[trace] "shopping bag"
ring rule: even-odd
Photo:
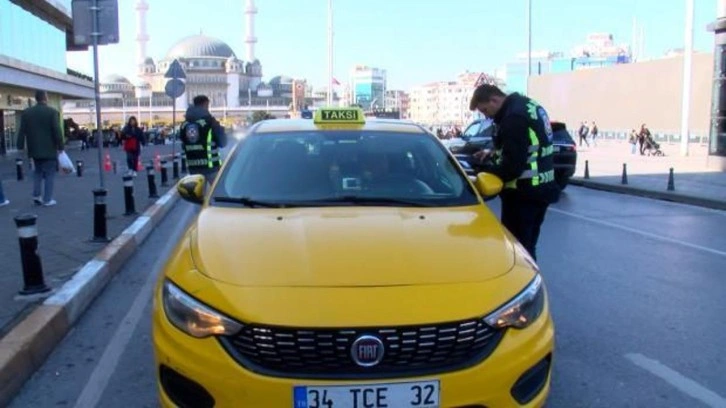
[[[75,169],[73,163],[65,151],[59,153],[58,158],[58,162],[60,171],[64,174],[71,174],[75,172]]]

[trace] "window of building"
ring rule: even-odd
[[[59,72],[66,73],[66,37],[65,32],[13,3],[7,0],[0,0],[0,49],[3,54],[26,62]]]

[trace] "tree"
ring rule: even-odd
[[[264,111],[256,111],[252,113],[251,123],[253,124],[264,120],[275,119],[275,117]]]

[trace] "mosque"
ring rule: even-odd
[[[173,102],[165,93],[165,86],[169,79],[164,77],[174,59],[180,63],[185,73],[185,93],[175,101],[176,109],[183,112],[195,96],[202,94],[210,98],[212,108],[216,110],[234,111],[236,109],[273,107],[279,111],[282,106],[286,109],[301,96],[300,91],[308,88],[305,82],[281,75],[271,78],[268,83],[262,82],[263,74],[262,64],[255,56],[256,37],[254,33],[256,8],[253,0],[246,0],[244,9],[246,30],[244,39],[245,45],[245,55],[241,58],[225,41],[200,33],[182,38],[172,45],[164,56],[155,61],[147,52],[147,46],[150,38],[147,31],[148,0],[137,0],[135,9],[137,14],[137,53],[136,57],[137,77],[133,81],[116,73],[101,79],[102,110],[112,123],[117,123],[138,109],[139,113],[148,111],[148,120],[164,122]],[[89,111],[94,109],[92,101],[73,102],[64,108],[65,112],[83,123],[88,122]],[[141,114],[141,120],[146,122],[146,115]]]

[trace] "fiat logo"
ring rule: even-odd
[[[382,341],[377,337],[368,335],[364,335],[355,340],[351,348],[351,357],[356,364],[362,367],[371,367],[380,363],[384,356],[384,346]]]

